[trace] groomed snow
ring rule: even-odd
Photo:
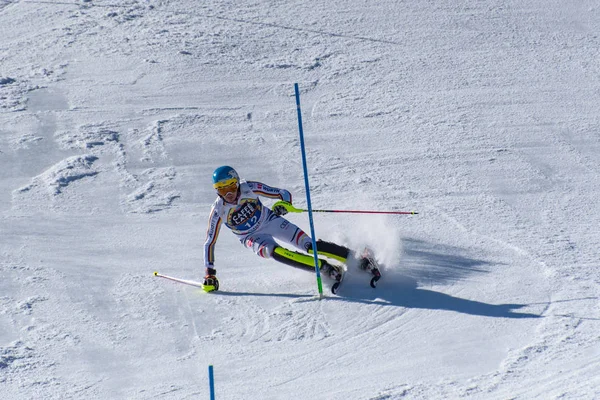
[[[10,399],[209,399],[207,365],[214,365],[217,400],[261,399],[385,400],[392,399],[600,399],[600,276],[598,250],[600,243],[600,10],[596,1],[517,0],[405,1],[199,1],[185,0],[66,1],[0,0],[0,398]],[[317,236],[359,249],[366,244],[374,247],[385,274],[377,289],[370,289],[366,273],[350,269],[340,292],[318,300],[315,275],[256,257],[222,229],[215,254],[222,291],[213,294],[152,276],[154,272],[200,281],[204,273],[202,251],[208,214],[215,196],[209,179],[215,167],[232,164],[243,177],[291,190],[296,207],[306,207],[293,83],[300,85],[313,208],[418,211],[418,215],[389,216],[321,213],[314,216]],[[290,214],[289,219],[309,232],[307,214]]]

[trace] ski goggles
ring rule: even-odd
[[[232,183],[230,183],[226,185],[220,185],[221,182],[218,183],[214,185],[215,188],[220,196],[225,196],[229,193],[233,193],[237,192],[238,186],[237,180]]]

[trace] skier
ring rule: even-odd
[[[259,198],[264,197],[292,202],[292,196],[289,191],[269,186],[261,182],[240,180],[238,173],[231,166],[221,166],[214,171],[212,178],[214,188],[219,195],[212,206],[208,224],[207,236],[204,245],[204,261],[206,270],[204,284],[207,291],[218,290],[219,282],[216,276],[214,249],[222,223],[233,232],[244,246],[252,250],[261,257],[270,258],[290,266],[314,270],[314,259],[311,238],[301,229],[283,217],[288,211],[282,206],[275,206],[273,210],[263,205]],[[348,248],[332,243],[318,240],[318,256],[328,257],[343,263],[353,254]],[[319,269],[335,281],[340,282],[343,276],[342,266],[331,264],[323,258],[319,258]],[[375,275],[379,273],[377,269],[371,270],[368,260],[362,258],[360,267],[371,272]],[[304,252],[291,251],[279,245],[275,238]]]

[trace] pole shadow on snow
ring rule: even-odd
[[[377,289],[370,288],[363,273],[350,271],[339,293],[339,297],[331,299],[338,300],[388,306],[394,306],[419,309],[444,310],[479,316],[510,318],[540,318],[541,315],[516,311],[530,304],[493,304],[457,297],[437,291],[425,289],[418,285],[437,285],[462,280],[470,275],[488,273],[489,262],[464,255],[465,251],[459,248],[409,239],[403,239],[403,255],[396,268],[381,267],[384,275]]]

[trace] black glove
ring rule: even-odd
[[[284,206],[280,205],[275,205],[277,206],[273,207],[273,212],[278,216],[286,215],[288,212],[288,211]]]
[[[217,277],[216,276],[216,269],[215,269],[208,267],[206,269],[206,275],[204,278],[203,284],[204,286],[204,290],[208,292],[213,291],[217,291],[219,288],[219,282]]]

